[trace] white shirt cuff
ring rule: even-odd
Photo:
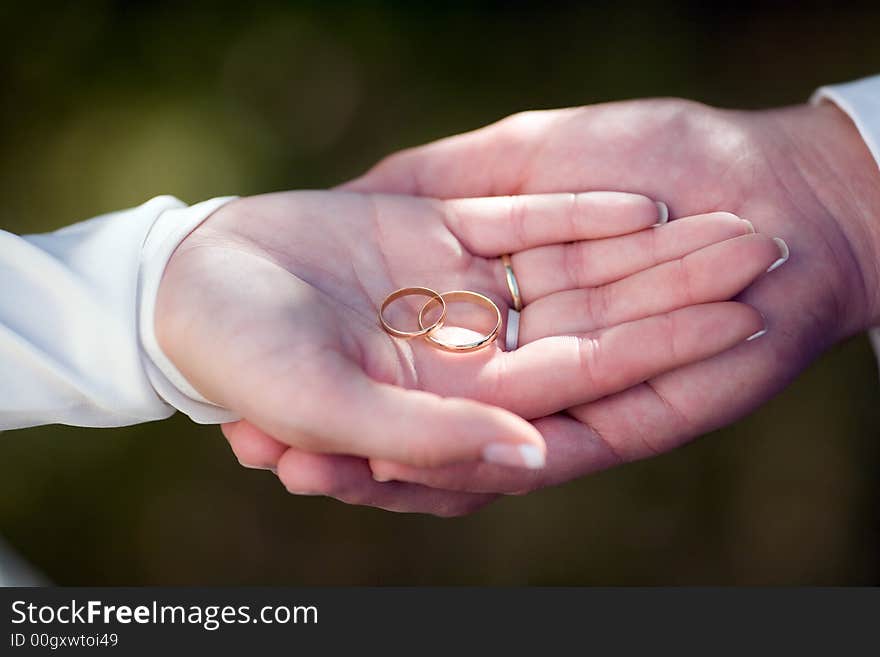
[[[201,424],[215,424],[235,421],[241,418],[228,410],[213,403],[200,394],[177,369],[159,346],[154,330],[155,308],[159,285],[168,262],[179,244],[200,224],[221,206],[236,198],[231,196],[212,199],[192,206],[165,210],[156,220],[146,238],[143,246],[139,276],[139,330],[144,366],[150,382],[157,393],[166,403],[190,417],[194,421]]]
[[[825,100],[832,101],[844,112],[848,115],[855,125],[876,162],[880,168],[880,75],[841,84],[821,87],[811,96],[811,103],[815,104]],[[869,331],[876,352],[880,360],[880,326]]]

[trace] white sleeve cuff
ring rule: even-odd
[[[816,104],[824,100],[830,100],[849,116],[854,123],[879,167],[880,165],[880,75],[841,84],[821,87],[811,96],[811,103]]]
[[[833,101],[852,120],[880,168],[880,75],[841,84],[821,87],[811,96],[811,103],[815,104],[825,100]],[[880,327],[871,330],[870,335],[879,359],[880,359]]]
[[[219,197],[192,206],[165,210],[156,220],[146,238],[142,252],[139,276],[139,330],[144,366],[150,382],[157,393],[163,400],[199,424],[214,424],[235,421],[241,418],[230,411],[212,403],[201,395],[184,377],[160,348],[154,332],[154,319],[156,299],[161,279],[167,264],[176,248],[195,228],[220,207],[238,197]]]

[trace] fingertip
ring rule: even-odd
[[[785,240],[779,237],[774,237],[773,240],[779,252],[779,256],[768,268],[765,272],[769,273],[777,269],[787,262],[790,256],[790,249]]]
[[[758,339],[767,334],[769,329],[766,317],[765,315],[753,306],[747,306],[752,312],[752,328],[759,327],[751,333],[745,338],[745,342],[750,342]]]
[[[254,469],[274,470],[279,460],[287,449],[286,445],[266,434],[243,419],[239,422],[222,425],[221,430],[226,438],[236,458],[243,467]]]
[[[580,224],[576,234],[567,236],[569,240],[590,239],[598,239],[625,235],[651,227],[666,224],[669,219],[668,207],[663,203],[642,194],[623,192],[591,191],[574,194],[576,212]]]
[[[508,446],[519,455],[508,456],[511,461],[519,460],[523,465],[543,459],[546,447],[542,436],[534,425],[513,412],[501,407],[470,400],[459,400],[468,408],[458,416],[457,427],[446,435],[467,435],[463,432],[470,433],[471,439],[442,458],[431,458],[429,462],[411,463],[411,465],[433,467],[469,460],[486,460],[486,450],[493,446]],[[497,453],[500,447],[492,447],[491,451]]]
[[[731,301],[719,304],[727,311],[727,320],[732,328],[733,332],[729,337],[729,341],[732,345],[757,339],[766,334],[768,326],[765,316],[755,307],[746,303]]]
[[[238,427],[242,421],[235,421],[237,422],[222,423],[220,426],[221,432],[228,441],[231,441],[236,434]]]
[[[388,469],[387,462],[378,460],[371,459],[369,462],[369,467],[373,480],[380,483],[386,483],[392,481],[393,477],[387,473]]]
[[[752,334],[746,338],[745,342],[750,342],[761,337],[766,334],[768,330],[764,328]]]
[[[278,461],[277,472],[279,478],[289,493],[300,495],[333,495],[340,486],[339,478],[344,475],[344,470],[334,466],[334,457],[329,455],[314,454],[294,448],[289,448]]]
[[[491,464],[535,470],[543,468],[546,463],[546,449],[542,449],[535,445],[524,443],[506,443],[498,442],[487,445],[483,450],[483,460]]]

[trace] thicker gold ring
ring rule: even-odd
[[[429,288],[421,287],[403,287],[389,294],[382,303],[378,312],[379,321],[384,330],[393,336],[406,339],[427,336],[442,325],[446,315],[446,303],[442,296],[437,292]],[[384,318],[384,312],[388,305],[399,298],[412,295],[421,295],[431,297],[427,303],[440,303],[442,312],[435,323],[425,327],[420,313],[419,319],[420,331],[404,331],[393,328]]]
[[[444,342],[429,334],[424,337],[433,346],[446,351],[461,353],[475,351],[483,348],[495,341],[502,323],[502,316],[496,304],[489,298],[481,294],[466,290],[448,291],[440,295],[442,302],[461,300],[472,301],[493,311],[497,319],[495,326],[490,332],[477,340],[469,343],[459,344]],[[424,316],[426,311],[438,302],[433,298],[424,304],[419,313],[419,326],[424,327]]]
[[[510,255],[505,254],[500,257],[505,270],[505,276],[508,288],[512,298],[514,310],[518,312],[522,310],[523,306],[519,286],[513,270]]]

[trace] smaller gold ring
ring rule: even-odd
[[[384,300],[378,312],[379,321],[384,330],[393,336],[406,339],[427,336],[442,325],[446,315],[446,303],[442,296],[436,291],[423,287],[403,287],[389,294]],[[420,331],[402,331],[394,328],[384,319],[384,310],[393,302],[403,296],[420,295],[431,297],[427,303],[439,303],[441,307],[441,313],[437,320],[425,328],[420,314],[419,319]]]
[[[457,290],[444,293],[440,295],[442,301],[470,300],[491,310],[495,313],[497,319],[494,328],[487,334],[475,341],[462,344],[457,344],[444,342],[431,335],[426,335],[425,339],[434,346],[442,350],[459,353],[475,351],[483,348],[495,341],[502,323],[501,313],[496,304],[489,298],[481,294],[466,290]],[[424,304],[419,313],[419,326],[424,327],[424,314],[433,305],[437,303],[436,299],[432,298]]]
[[[510,255],[505,254],[500,257],[505,270],[505,276],[508,288],[512,298],[514,310],[520,312],[523,307],[519,286],[513,270]]]

